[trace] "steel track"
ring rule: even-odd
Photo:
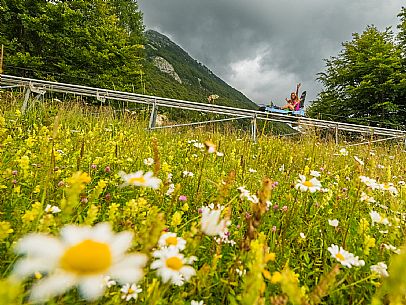
[[[261,111],[230,107],[218,105],[166,98],[151,96],[92,87],[27,78],[19,77],[8,75],[0,75],[0,84],[4,86],[31,88],[35,92],[56,92],[83,96],[94,97],[101,101],[108,100],[121,101],[125,102],[152,105],[156,110],[156,107],[165,107],[209,113],[225,115],[236,118],[249,118],[254,121],[259,120],[274,121],[286,123],[293,123],[297,125],[331,129],[338,131],[346,131],[364,134],[392,137],[406,138],[406,131],[402,130],[375,127],[331,121],[321,120],[303,117],[297,117],[290,115],[271,113]]]

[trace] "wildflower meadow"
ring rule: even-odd
[[[108,107],[89,106],[75,102],[52,100],[34,103],[25,113],[21,113],[22,95],[2,92],[0,108],[0,256],[1,260],[0,304],[257,304],[404,304],[406,292],[406,251],[404,247],[406,190],[406,155],[404,143],[391,142],[352,146],[342,143],[338,145],[312,130],[295,137],[279,137],[263,133],[254,144],[249,135],[228,125],[210,127],[146,130],[148,113],[144,111],[115,111]]]

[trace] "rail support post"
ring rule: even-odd
[[[0,74],[3,74],[3,66],[4,50],[4,46],[2,43],[1,47],[0,62]]]
[[[251,133],[253,142],[256,143],[257,141],[257,115],[255,114],[252,119],[251,122]]]
[[[153,105],[152,103],[152,108],[149,123],[149,125],[148,129],[150,130],[155,128],[156,124],[157,110],[158,106],[156,105],[156,101],[155,99]]]
[[[335,128],[335,142],[337,146],[339,143],[339,138],[338,134],[339,128],[338,123]]]
[[[27,87],[25,91],[25,95],[23,104],[21,108],[21,113],[24,114],[28,106],[28,101],[30,97],[31,91],[30,87]]]

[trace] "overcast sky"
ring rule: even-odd
[[[397,15],[406,4],[405,0],[220,0],[138,0],[139,6],[144,16],[144,23],[147,29],[154,29],[167,36],[185,50],[192,57],[201,62],[230,85],[240,91],[257,104],[267,104],[271,100],[278,104],[283,104],[284,99],[295,89],[296,83],[302,82],[302,90],[307,90],[308,100],[313,100],[323,87],[316,81],[317,73],[324,71],[325,65],[323,59],[338,55],[342,48],[341,43],[352,39],[352,33],[356,32],[361,33],[367,25],[374,25],[383,30],[390,25],[394,31],[399,21]]]

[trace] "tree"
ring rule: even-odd
[[[402,7],[402,9],[398,16],[399,17],[401,22],[400,23],[397,27],[399,31],[398,35],[398,39],[400,47],[402,51],[403,60],[404,59],[406,59],[406,7]]]
[[[139,44],[143,41],[141,13],[137,11],[136,2],[130,15],[135,21],[126,27],[126,18],[120,19],[121,7],[115,6],[116,3],[133,1],[75,0],[68,1],[22,0],[1,0],[0,31],[0,42],[5,45],[7,51],[5,59],[6,71],[14,74],[90,85],[108,88],[124,89],[131,84],[139,83],[139,76],[142,72],[143,45]]]
[[[374,124],[378,123],[392,126],[405,123],[404,110],[404,88],[401,83],[404,78],[400,48],[395,44],[393,33],[388,29],[382,32],[378,31],[374,26],[368,26],[362,34],[354,33],[352,41],[343,43],[343,49],[338,56],[326,60],[327,72],[319,74],[318,80],[322,82],[325,88],[319,95],[317,99],[311,106],[308,112],[310,116],[316,116],[320,113],[341,121]]]
[[[401,93],[400,100],[400,102],[403,102],[402,106],[403,112],[401,109],[401,115],[402,113],[405,118],[406,116],[406,7],[403,7],[400,14],[398,16],[400,19],[400,23],[398,26],[399,33],[398,34],[398,40],[399,46],[401,50],[402,62],[402,79],[400,82],[399,89]]]

